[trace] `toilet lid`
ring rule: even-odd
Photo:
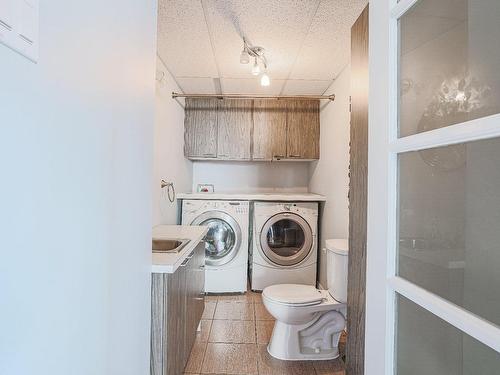
[[[321,303],[324,297],[319,290],[314,287],[309,285],[293,284],[280,284],[276,285],[270,286],[263,290],[263,296],[275,302],[284,304],[303,305],[312,305]]]

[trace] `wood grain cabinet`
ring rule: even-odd
[[[186,104],[185,133],[185,157],[195,160],[201,159],[230,160],[274,160],[278,159],[309,160],[319,159],[319,146],[320,126],[319,101],[295,100],[250,100],[228,99],[222,100],[215,98],[187,99]]]
[[[282,159],[286,158],[287,142],[286,143],[287,133],[287,106],[285,101],[275,100],[255,100],[253,116],[254,123],[253,138],[253,154],[252,156],[254,160],[265,160]]]
[[[191,98],[187,98],[185,108],[185,141],[184,152],[186,157],[199,158],[217,158],[217,107],[218,99]]]
[[[228,99],[219,101],[218,110],[218,137],[217,158],[221,159],[238,160],[251,160],[251,135],[253,124],[253,115],[252,111],[253,105],[253,100],[241,100],[237,99],[229,100]]]
[[[311,101],[289,100],[287,104],[287,158],[292,159],[319,159],[319,141],[320,129],[319,106],[319,101]]]
[[[150,371],[151,375],[161,375],[182,374],[187,362],[196,337],[196,331],[204,309],[204,244],[200,243],[177,270],[171,274],[156,273],[152,275],[151,344],[151,360]]]

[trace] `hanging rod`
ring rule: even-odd
[[[304,95],[300,96],[294,95],[280,95],[276,96],[264,95],[234,94],[184,94],[172,92],[172,98],[207,98],[230,99],[267,99],[290,100],[294,99],[297,100],[329,100],[331,101],[335,100],[335,95]]]

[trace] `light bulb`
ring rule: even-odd
[[[251,73],[256,76],[260,74],[260,67],[258,63],[257,58],[255,58],[253,67],[252,68]]]
[[[241,53],[240,56],[240,63],[243,64],[248,64],[250,60],[249,54],[248,53],[246,49],[247,48],[244,48]]]
[[[269,86],[270,84],[270,79],[268,75],[264,72],[261,77],[261,82],[260,80],[261,86]]]
[[[461,91],[459,91],[456,96],[456,101],[463,102],[467,100],[467,97],[465,93]]]

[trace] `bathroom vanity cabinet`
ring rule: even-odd
[[[182,374],[195,340],[196,333],[204,308],[204,243],[200,242],[192,252],[182,263],[174,273],[152,273],[152,280],[151,364],[151,375],[161,375]]]

